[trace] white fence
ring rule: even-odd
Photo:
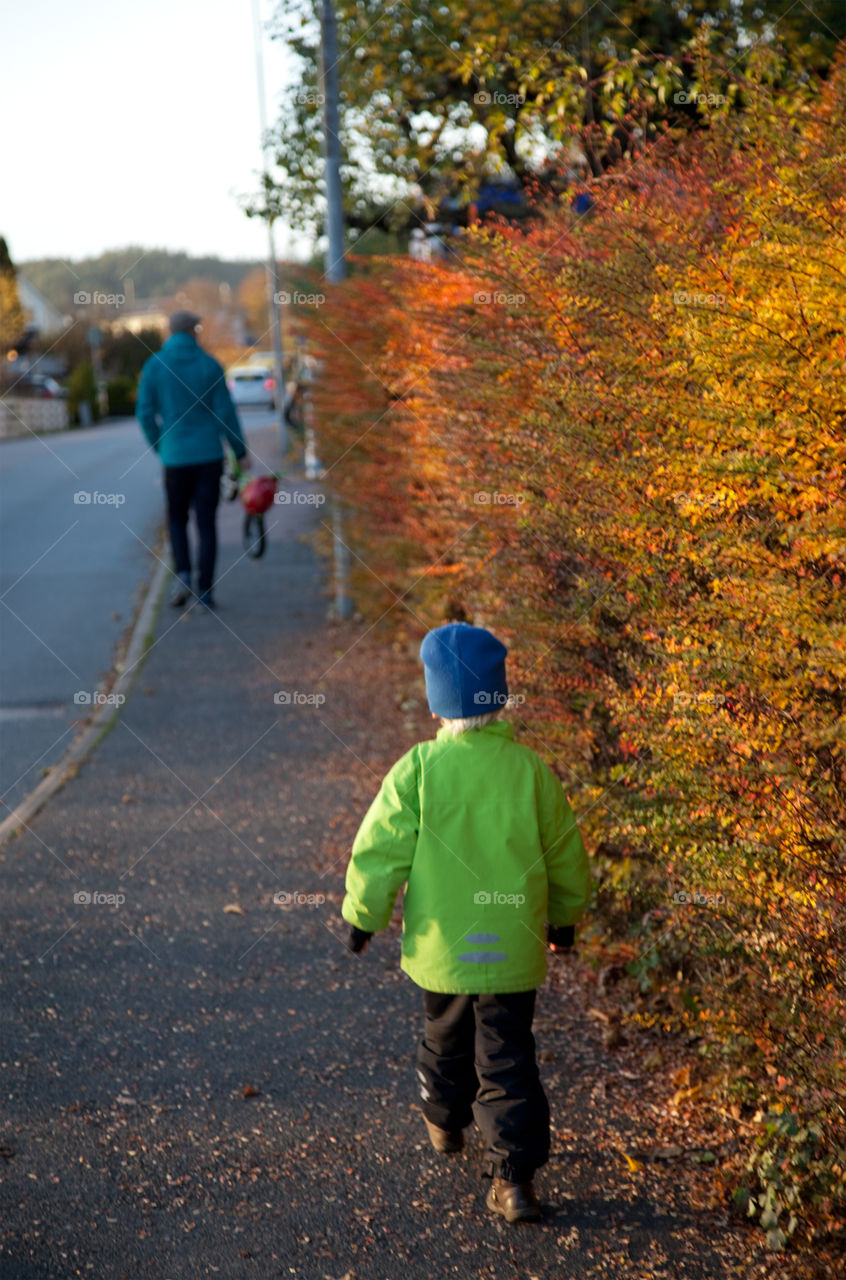
[[[67,403],[61,399],[40,399],[15,396],[0,397],[0,438],[23,437],[32,434],[38,434],[64,430],[69,426],[69,415]]]

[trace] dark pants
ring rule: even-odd
[[[443,1130],[458,1131],[475,1120],[487,1145],[487,1175],[525,1183],[549,1157],[549,1108],[536,1066],[534,1038],[531,1031],[536,992],[531,991],[497,995],[456,995],[424,991],[425,1028],[418,1052],[418,1074],[425,1117]]]
[[[198,570],[198,590],[210,591],[213,585],[217,546],[216,531],[216,509],[218,504],[223,463],[219,461],[164,468],[170,540],[176,574],[191,576],[191,560],[188,537],[189,511],[193,505],[199,541]]]

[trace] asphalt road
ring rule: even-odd
[[[131,621],[153,567],[153,551],[163,519],[160,467],[134,419],[123,419],[98,427],[0,443],[0,817],[36,786],[46,768],[56,763],[71,741],[78,718],[87,714],[112,666],[119,639]],[[246,433],[265,427],[270,416],[263,410],[246,410],[241,415]]]

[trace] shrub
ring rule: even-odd
[[[595,854],[600,915],[612,940],[625,933],[641,1022],[694,1032],[712,1069],[711,1094],[747,1118],[747,1205],[778,1248],[798,1228],[819,1235],[842,1224],[846,1203],[843,1073],[846,1057],[844,866],[846,862],[846,445],[842,382],[846,327],[842,303],[846,258],[846,75],[841,64],[816,104],[778,101],[764,84],[749,86],[747,107],[689,141],[660,147],[594,183],[590,220],[554,205],[530,232],[482,229],[455,267],[383,262],[338,290],[318,329],[329,375],[318,389],[322,455],[332,482],[354,515],[360,600],[412,636],[452,616],[492,625],[512,644],[512,681],[527,697],[526,737],[559,768]]]
[[[120,375],[109,380],[106,385],[108,412],[110,416],[131,416],[134,412],[137,388],[136,381],[132,376]]]
[[[81,363],[74,368],[68,379],[68,405],[71,424],[79,426],[82,420],[80,416],[80,406],[84,403],[88,404],[94,421],[98,416],[98,410],[96,381],[93,369],[90,363]]]

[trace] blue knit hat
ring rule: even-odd
[[[420,656],[424,664],[427,699],[432,712],[445,719],[460,719],[489,713],[503,707],[508,697],[505,667],[507,648],[487,630],[464,623],[451,623],[432,630],[425,636],[421,645]]]

